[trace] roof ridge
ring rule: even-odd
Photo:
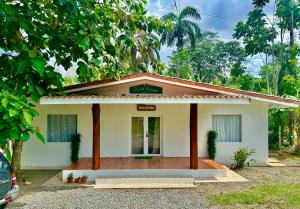
[[[114,78],[109,79],[99,80],[83,83],[66,86],[63,88],[66,90],[72,90],[97,85],[108,83],[121,80],[133,79],[134,78],[145,77],[143,76],[149,77],[176,82],[183,83],[187,85],[195,85],[193,86],[212,88],[209,90],[214,91],[224,91],[226,92],[222,94],[236,94],[240,95],[257,97],[261,98],[274,100],[284,102],[291,103],[299,105],[300,103],[299,99],[286,98],[278,96],[261,93],[256,92],[237,89],[230,87],[223,86],[202,82],[198,82],[186,79],[164,75],[148,72],[143,72],[139,73],[135,73],[127,75],[121,76],[119,80],[118,80]]]

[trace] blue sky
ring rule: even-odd
[[[208,30],[213,31],[218,33],[221,39],[225,40],[232,40],[232,34],[234,33],[234,29],[238,21],[247,19],[247,15],[250,10],[253,9],[252,0],[180,0],[180,7],[182,8],[188,5],[191,6],[196,7],[202,15],[202,19],[198,22],[202,30]],[[174,0],[148,0],[148,15],[154,15],[160,17],[168,12],[175,11],[174,4]],[[249,59],[248,70],[256,74],[260,65],[260,58],[256,57]],[[163,46],[161,50],[161,57],[164,62],[168,62],[168,56],[172,53],[172,49],[167,47]]]

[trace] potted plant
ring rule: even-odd
[[[215,159],[216,155],[216,139],[218,135],[219,134],[215,131],[209,131],[208,134],[208,138],[207,142],[208,146],[207,149],[209,158],[213,160]]]
[[[81,135],[77,133],[77,134],[72,135],[71,140],[71,154],[70,159],[72,163],[76,163],[78,161],[79,157],[80,144],[81,140]]]
[[[73,173],[69,173],[67,177],[67,183],[73,183],[74,179]]]
[[[79,178],[75,178],[75,183],[81,183],[81,177],[77,177]]]
[[[82,176],[81,179],[81,183],[85,184],[87,182],[88,176]]]

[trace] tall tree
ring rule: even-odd
[[[163,44],[167,44],[168,47],[176,46],[177,57],[179,57],[179,51],[183,48],[187,38],[189,42],[192,47],[194,47],[196,43],[196,38],[200,33],[200,28],[198,24],[190,20],[190,19],[199,20],[201,19],[201,15],[197,9],[193,7],[188,6],[180,10],[176,7],[176,9],[177,13],[171,12],[165,15],[161,18],[164,21],[171,22],[173,25],[171,29],[172,30],[164,31],[161,35],[161,43]],[[179,59],[177,59],[177,66],[179,66]]]
[[[62,90],[63,76],[56,71],[51,59],[55,59],[55,65],[62,65],[67,71],[75,62],[77,67],[78,81],[84,81],[107,77],[113,77],[117,78],[127,70],[120,67],[122,62],[133,57],[131,53],[133,47],[139,53],[144,53],[135,39],[136,34],[143,30],[147,36],[154,31],[159,31],[163,24],[158,18],[146,16],[145,0],[127,1],[111,0],[107,1],[87,0],[56,0],[52,1],[42,0],[33,1],[21,0],[0,1],[0,100],[0,132],[6,134],[0,134],[0,145],[3,150],[9,140],[14,143],[13,160],[13,167],[17,172],[20,167],[20,154],[22,143],[28,140],[31,133],[36,133],[43,142],[43,140],[38,131],[38,127],[32,127],[31,121],[37,114],[34,110],[34,106],[41,96],[48,94],[54,94],[53,87]],[[159,46],[149,42],[144,43],[143,47],[155,48]],[[30,99],[23,98],[29,96]]]
[[[290,46],[294,45],[295,43],[295,30],[299,29],[300,21],[300,9],[299,0],[278,0],[276,14],[278,16],[279,20],[279,26],[282,30],[284,35],[285,30],[289,31]]]
[[[184,77],[187,78],[189,77],[202,82],[214,82],[216,78],[221,81],[222,85],[226,83],[226,79],[230,73],[230,70],[236,62],[242,63],[245,59],[245,54],[244,50],[237,41],[230,41],[226,42],[219,40],[216,33],[204,31],[198,39],[194,48],[188,47],[180,51],[180,65],[176,67],[177,53],[174,53],[171,58],[170,67],[171,72],[174,72],[174,69],[178,68],[180,72],[179,73],[180,76],[185,75]],[[183,65],[184,67],[180,66]]]
[[[298,57],[300,51],[296,41],[296,37],[299,31],[300,15],[299,0],[253,0],[253,4],[255,5],[255,9],[249,13],[247,23],[239,22],[236,28],[236,32],[233,37],[239,38],[243,38],[247,54],[252,56],[260,54],[264,64],[261,68],[260,73],[261,78],[256,78],[254,82],[267,80],[268,93],[283,96],[292,96],[300,98],[298,90],[299,86],[299,68]],[[300,132],[296,125],[295,121],[299,120],[299,109],[298,114],[293,110],[271,110],[269,116],[269,126],[270,132],[269,137],[271,144],[278,143],[279,133],[278,129],[283,131],[279,134],[292,144],[295,140],[297,129],[298,131],[298,144],[300,144]],[[268,3],[272,4],[273,11],[271,15],[263,10]],[[285,37],[287,31],[289,36]],[[263,92],[263,88],[258,91]]]
[[[253,0],[253,5],[257,8],[261,8],[265,6],[266,4],[270,2],[270,0]]]

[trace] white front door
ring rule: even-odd
[[[161,153],[161,118],[152,116],[140,117],[136,116],[138,117],[131,117],[131,155],[160,155]]]

